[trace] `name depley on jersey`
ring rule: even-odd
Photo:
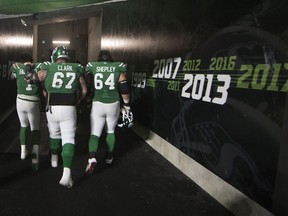
[[[58,70],[61,71],[73,71],[73,69],[71,65],[58,65]]]
[[[113,66],[109,67],[105,66],[99,66],[101,67],[96,67],[96,72],[114,72],[116,68],[117,67],[111,67]]]

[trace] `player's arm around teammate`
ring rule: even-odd
[[[16,107],[18,116],[20,123],[20,129],[19,136],[21,147],[21,159],[24,160],[28,156],[27,141],[27,130],[29,126],[31,133],[32,155],[32,166],[34,170],[38,170],[39,162],[39,155],[40,133],[39,129],[40,121],[40,89],[38,84],[32,83],[28,83],[26,79],[26,74],[29,73],[33,74],[34,67],[32,57],[30,54],[23,53],[20,58],[21,59],[19,63],[15,63],[11,66],[10,70],[12,79],[16,79],[17,89]]]

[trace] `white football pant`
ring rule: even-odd
[[[62,139],[62,145],[66,143],[75,144],[76,123],[77,119],[76,107],[74,106],[54,106],[52,105],[46,114],[50,136],[50,138],[57,139]]]
[[[106,122],[106,132],[111,133],[115,131],[116,124],[117,124],[120,113],[120,102],[111,103],[107,104],[99,102],[93,102],[90,116],[91,128],[91,134],[95,135],[99,137],[100,137],[101,134],[104,126]]]

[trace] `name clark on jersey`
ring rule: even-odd
[[[114,72],[115,71],[115,67],[110,66],[112,67],[104,66],[98,66],[100,67],[96,67],[96,72]]]
[[[73,71],[72,66],[70,65],[58,65],[58,70],[61,71]]]

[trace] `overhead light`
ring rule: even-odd
[[[21,23],[25,26],[27,26],[27,22],[26,24],[25,20],[21,19]]]
[[[91,6],[102,5],[111,3],[124,2],[129,0],[107,0],[109,1],[105,1],[98,3],[87,4],[78,6],[76,7],[84,7]]]
[[[62,41],[58,40],[60,41],[55,41],[57,40],[51,42],[54,44],[70,44],[70,41],[63,41],[65,40]]]
[[[5,35],[1,35],[0,42],[0,46],[23,46],[28,47],[33,45],[33,39],[32,37],[18,36]]]

